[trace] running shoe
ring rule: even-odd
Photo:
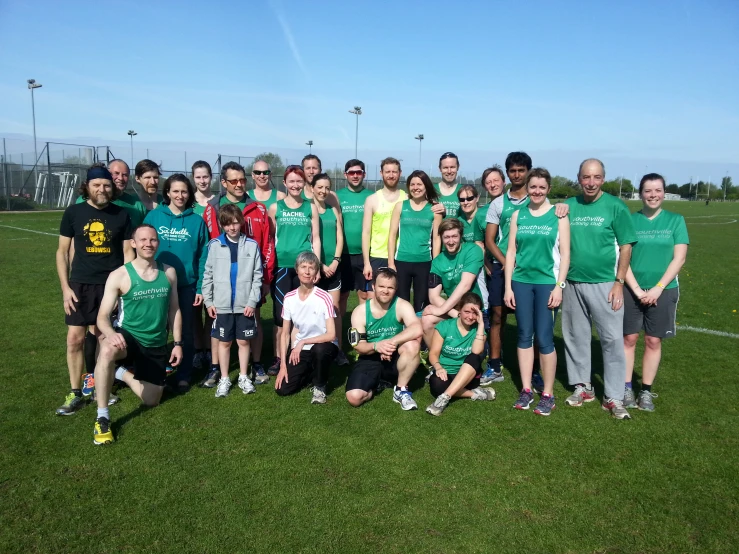
[[[166,376],[168,377],[172,374],[174,373],[175,369],[172,367],[168,365],[167,367],[166,365]]]
[[[344,366],[349,365],[350,362],[347,358],[346,354],[342,351],[340,350],[336,358],[336,364],[339,366]]]
[[[227,396],[232,385],[228,377],[221,377],[218,382],[217,387],[215,394],[216,398],[226,397]]]
[[[267,370],[267,374],[271,376],[275,376],[279,374],[281,364],[281,360],[279,357],[275,357],[272,364]]]
[[[555,396],[543,394],[540,399],[534,410],[534,414],[545,416],[549,416],[555,407]]]
[[[85,405],[86,401],[82,396],[78,397],[71,391],[65,398],[63,405],[56,409],[56,414],[65,416],[72,415],[78,410]]]
[[[90,373],[85,373],[82,377],[82,395],[85,397],[92,395],[95,385],[94,374]]]
[[[312,395],[311,404],[326,404],[327,401],[325,389],[324,387],[315,386],[311,388]]]
[[[544,391],[544,384],[543,379],[540,373],[537,371],[532,374],[532,389],[535,393],[540,394]]]
[[[254,385],[247,375],[239,375],[238,382],[238,387],[242,390],[243,394],[251,394],[256,392]],[[219,384],[220,387],[220,381]]]
[[[581,384],[577,384],[574,393],[567,398],[565,402],[570,406],[577,407],[581,406],[585,402],[592,402],[595,398],[595,394],[591,384],[590,388]]]
[[[481,377],[480,384],[482,386],[489,386],[495,383],[504,381],[505,378],[502,371],[495,371],[492,367],[488,366],[487,370],[486,370]]]
[[[534,394],[532,390],[523,389],[520,394],[518,399],[513,406],[515,409],[522,410],[528,410],[534,399]]]
[[[113,435],[110,426],[110,419],[103,417],[98,417],[95,422],[93,436],[93,441],[95,445],[113,444]]]
[[[494,389],[475,388],[471,390],[472,394],[471,401],[490,401],[495,400],[496,396]]]
[[[254,362],[252,365],[252,368],[255,375],[254,383],[257,385],[268,383],[270,379],[270,377],[266,372],[262,364],[258,362]]]
[[[628,409],[633,408],[638,408],[635,396],[632,387],[625,387],[624,393],[624,397],[623,404],[624,402],[624,407]]]
[[[393,395],[393,401],[401,405],[402,410],[406,411],[417,410],[418,407],[417,404],[413,398],[411,392],[407,390],[403,391],[399,389],[395,389]]]
[[[428,382],[429,382],[432,375],[434,374],[434,370],[432,369],[430,369],[428,373],[425,377],[425,381]]]
[[[426,408],[426,412],[432,415],[436,416],[440,416],[449,404],[451,397],[445,394],[440,394],[433,403]]]
[[[111,406],[120,402],[120,397],[111,392],[109,395],[108,404],[108,406]],[[96,402],[96,392],[94,389],[93,392],[91,396],[91,402]]]
[[[217,385],[220,378],[220,369],[215,368],[211,368],[211,369],[201,383],[201,387],[208,388],[213,388]]]
[[[627,410],[626,410],[622,401],[614,399],[604,398],[604,403],[603,401],[602,407],[604,410],[609,411],[614,418],[622,420],[623,419],[631,419],[631,417]]]
[[[658,397],[658,395],[650,391],[642,390],[639,394],[637,404],[638,409],[644,411],[652,412],[656,409],[652,400],[652,399]]]

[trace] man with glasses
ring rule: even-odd
[[[367,296],[365,289],[366,282],[363,273],[364,264],[362,253],[362,228],[365,202],[372,193],[364,187],[363,182],[366,174],[364,162],[357,159],[352,159],[346,162],[344,175],[347,181],[347,186],[337,192],[338,199],[343,218],[344,244],[341,263],[341,278],[342,284],[339,307],[341,317],[345,316],[349,294],[352,290],[356,290],[360,301],[366,300]],[[349,362],[341,350],[336,362],[340,365],[345,365]]]
[[[439,194],[439,202],[444,206],[446,213],[446,217],[455,217],[460,206],[457,196],[458,185],[457,180],[459,165],[458,157],[453,152],[445,152],[440,158],[439,163],[439,167],[443,181],[433,186]]]
[[[252,192],[254,199],[264,204],[267,211],[274,204],[285,197],[285,193],[277,190],[272,184],[270,180],[272,172],[269,164],[263,160],[258,160],[253,164],[252,171],[252,179],[255,186]]]
[[[349,338],[360,356],[346,383],[346,397],[351,405],[357,407],[370,400],[380,388],[381,383],[397,381],[393,394],[393,401],[399,404],[404,411],[417,410],[417,405],[408,389],[408,384],[420,363],[420,348],[421,324],[411,304],[396,296],[397,284],[397,273],[391,268],[383,267],[377,269],[373,279],[374,297],[356,307],[351,315],[352,327],[349,332]]]
[[[246,180],[244,167],[235,162],[227,162],[221,169],[221,183],[225,190],[209,202],[203,214],[211,240],[216,238],[224,231],[219,227],[218,216],[220,205],[235,204],[240,208],[245,219],[242,233],[257,242],[263,262],[262,298],[266,298],[269,293],[269,287],[274,275],[276,262],[274,249],[275,239],[275,232],[271,225],[265,206],[246,195]],[[220,376],[220,368],[217,358],[218,339],[211,339],[212,364],[209,372],[201,386],[209,388],[215,387]],[[257,337],[252,340],[252,351],[253,367],[255,371],[261,368],[261,350],[263,339],[263,333],[260,326]],[[266,373],[260,382],[267,382]]]

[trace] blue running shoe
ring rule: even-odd
[[[258,362],[254,362],[252,365],[252,368],[255,375],[254,383],[258,385],[261,384],[265,384],[269,382],[270,376],[266,372],[262,364]]]
[[[550,395],[542,395],[537,405],[534,410],[534,414],[545,416],[549,416],[555,407],[555,397]]]
[[[91,396],[93,392],[95,387],[94,374],[87,373],[82,376],[82,394],[85,398]]]

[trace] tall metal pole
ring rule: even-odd
[[[28,88],[31,90],[32,106],[33,132],[34,142],[34,152],[35,156],[34,161],[34,174],[36,183],[36,187],[38,184],[38,176],[36,167],[38,162],[37,142],[36,131],[35,112],[35,108],[34,89],[43,87],[40,83],[36,83],[35,79],[27,79]]]
[[[362,115],[362,108],[359,106],[355,106],[353,110],[349,110],[349,113],[355,114],[356,118],[355,131],[355,158],[359,157],[358,156],[358,121],[359,115]]]
[[[309,155],[312,151],[312,145],[315,143],[311,140],[307,141],[309,142],[304,143],[309,146]]]
[[[419,160],[418,164],[419,170],[422,165],[422,142],[424,139],[424,134],[420,134],[415,137],[416,140],[419,140]]]
[[[126,133],[130,136],[131,154],[131,168],[135,167],[133,148],[133,137],[138,134],[133,130],[130,130]]]

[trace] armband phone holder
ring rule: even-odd
[[[352,347],[356,347],[361,340],[366,340],[366,333],[360,333],[357,329],[352,327],[347,331],[348,340]]]

